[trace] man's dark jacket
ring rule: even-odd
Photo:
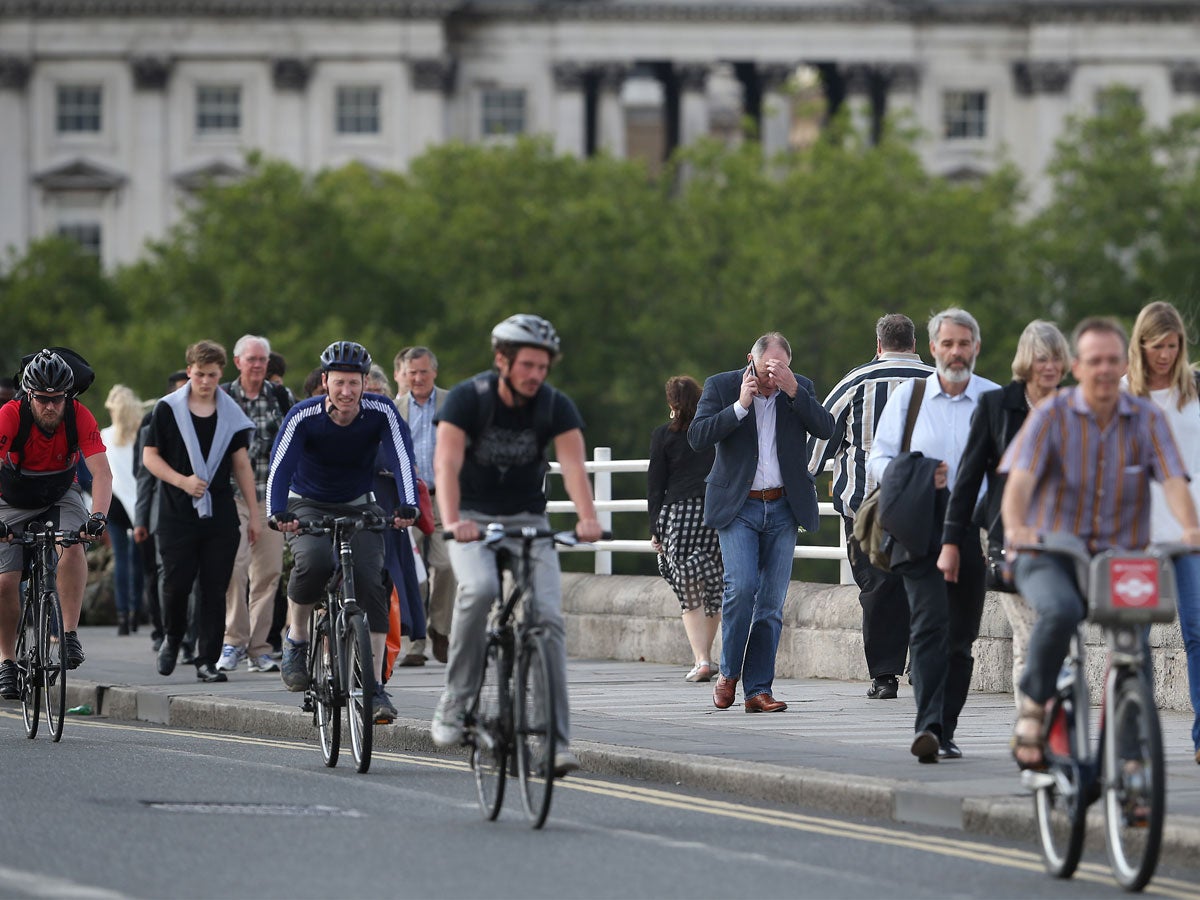
[[[888,464],[880,485],[879,519],[884,529],[894,540],[891,559],[891,571],[914,573],[936,563],[941,544],[942,527],[949,495],[949,490],[934,488],[934,474],[940,461],[917,452],[907,452],[897,456]]]

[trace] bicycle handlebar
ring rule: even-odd
[[[565,531],[556,531],[528,526],[504,526],[499,523],[489,523],[483,530],[483,535],[479,540],[488,545],[497,543],[505,538],[527,540],[550,539],[556,544],[567,546],[577,546],[584,543],[573,530]],[[606,530],[601,533],[600,540],[612,540],[612,531]],[[442,535],[445,540],[455,540],[454,533],[450,531],[443,531]]]
[[[1038,543],[1013,545],[1011,549],[1015,552],[1045,552],[1069,558],[1086,566],[1096,554],[1089,551],[1085,542],[1077,535],[1066,532],[1048,532],[1040,535]],[[1200,553],[1200,548],[1178,542],[1150,543],[1143,551],[1153,555],[1172,559],[1185,555]]]
[[[19,536],[5,523],[0,522],[0,536],[6,535],[11,537],[11,543],[26,546],[32,546],[37,543],[39,538],[47,535],[55,542],[65,547],[83,543],[90,543],[89,539],[80,535],[79,531],[56,530],[51,527],[52,523],[48,522],[39,528],[37,523],[29,523]]]
[[[314,535],[331,533],[338,524],[358,530],[384,531],[393,528],[390,518],[409,519],[419,518],[419,510],[411,506],[400,506],[393,510],[391,516],[381,517],[369,512],[348,516],[327,516],[309,519],[300,519],[286,512],[277,517],[273,516],[268,519],[268,525],[275,530],[279,530],[278,525],[287,522],[296,522],[300,526],[295,533]]]

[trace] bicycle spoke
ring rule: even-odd
[[[358,773],[365,773],[369,770],[372,752],[374,717],[373,710],[375,683],[369,632],[364,613],[358,613],[348,616],[345,646],[347,690],[346,706],[351,738],[351,746]]]
[[[1111,867],[1118,882],[1127,890],[1139,891],[1149,882],[1157,865],[1165,813],[1165,775],[1160,724],[1151,689],[1141,673],[1132,673],[1116,679],[1105,749],[1106,764],[1104,794],[1106,845]]]
[[[534,829],[542,827],[549,812],[554,776],[555,734],[554,693],[544,641],[539,631],[533,631],[524,636],[517,683],[516,728],[516,758],[524,808]]]
[[[42,683],[44,691],[47,724],[54,742],[60,741],[63,732],[66,701],[67,664],[65,646],[62,640],[61,613],[58,596],[50,592],[42,600],[41,611]]]
[[[35,738],[39,727],[41,696],[40,666],[37,629],[35,617],[35,604],[28,595],[21,611],[20,626],[18,630],[16,654],[22,709],[22,715],[27,737],[31,739]]]
[[[1069,879],[1077,868],[1084,844],[1088,789],[1078,762],[1071,755],[1073,749],[1087,752],[1076,735],[1071,711],[1074,698],[1064,701],[1064,697],[1057,697],[1047,716],[1047,773],[1033,776],[1038,784],[1034,793],[1035,816],[1046,869],[1052,876]]]
[[[497,642],[489,640],[479,687],[467,717],[467,738],[471,747],[470,762],[476,787],[477,798],[485,818],[492,821],[498,816],[503,802],[509,743],[506,737],[507,701],[503,675],[502,649]]]
[[[333,703],[336,687],[334,679],[336,670],[331,655],[331,642],[326,617],[315,610],[311,619],[309,656],[310,666],[310,693],[314,715],[314,722],[318,728],[323,759],[327,767],[336,767],[340,749],[340,731],[341,723],[339,711]]]

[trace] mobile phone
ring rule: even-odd
[[[756,368],[752,359],[749,362],[749,368],[750,374],[756,378],[758,377]]]

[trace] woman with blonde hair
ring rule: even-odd
[[[649,520],[652,546],[658,552],[658,570],[679,597],[684,627],[695,663],[684,679],[690,682],[707,682],[718,671],[712,660],[712,647],[719,624],[724,589],[722,560],[717,532],[703,525],[705,479],[712,466],[716,449],[694,451],[688,443],[687,432],[702,392],[698,381],[688,376],[674,376],[665,383],[670,421],[652,432],[647,480]]]
[[[1190,474],[1193,499],[1200,505],[1200,403],[1195,372],[1188,361],[1188,332],[1182,316],[1172,304],[1156,300],[1144,307],[1138,315],[1130,340],[1127,386],[1131,394],[1151,399],[1162,411],[1169,423],[1178,448]],[[1179,619],[1186,655],[1190,698],[1194,713],[1192,736],[1195,761],[1200,765],[1200,557],[1189,555],[1176,559]],[[1151,482],[1151,541],[1180,541],[1181,528],[1169,511],[1161,485]]]
[[[131,535],[136,504],[137,488],[133,462],[134,446],[143,414],[141,402],[130,388],[119,384],[110,389],[105,404],[113,423],[100,433],[106,447],[113,475],[113,498],[109,513],[109,532],[113,554],[113,576],[119,635],[126,635],[137,630],[143,584],[142,562]]]

